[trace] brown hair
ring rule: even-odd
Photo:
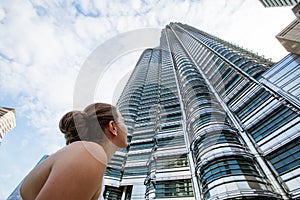
[[[59,123],[59,127],[62,133],[64,133],[67,145],[73,142],[78,141],[93,141],[97,142],[101,141],[103,137],[104,131],[110,121],[112,120],[117,122],[117,111],[116,107],[109,104],[103,103],[95,103],[88,106],[82,111],[71,111],[65,114],[62,118]]]

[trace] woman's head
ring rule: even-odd
[[[99,142],[103,141],[104,135],[113,142],[119,147],[127,147],[127,129],[125,125],[122,117],[115,107],[109,104],[103,103],[95,103],[88,106],[82,111],[72,111],[65,114],[60,121],[59,125],[61,132],[65,134],[66,144],[69,144],[75,141],[91,141],[99,143]]]

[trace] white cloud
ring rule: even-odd
[[[139,10],[141,6],[141,2],[138,0],[132,0],[131,3],[132,8],[135,10]]]
[[[90,44],[85,44],[89,46],[99,44],[99,41],[103,41],[106,39],[108,39],[112,31],[112,26],[108,19],[104,18],[105,17],[93,18],[89,17],[89,18],[82,16],[78,16],[74,24],[74,27],[76,32],[80,39],[80,40],[88,42],[94,42]]]
[[[118,98],[120,95],[131,73],[134,68],[134,66],[132,62],[133,60],[137,61],[140,56],[142,52],[140,51],[133,51],[135,52],[128,53],[125,55],[121,57],[110,65],[101,78],[98,82],[96,87],[95,96],[95,101],[102,101],[116,105]]]
[[[81,13],[91,17],[93,16],[97,16],[99,13],[99,11],[96,6],[95,8],[95,3],[93,1],[79,0],[78,2],[74,2],[72,3],[76,8],[78,11],[79,12],[83,12]]]
[[[202,1],[201,8],[195,6],[191,6],[190,14],[185,19],[187,23],[223,39],[258,53],[260,55],[265,55],[266,58],[273,58],[274,61],[278,61],[286,55],[287,53],[280,43],[276,40],[275,35],[285,26],[294,19],[294,17],[289,7],[265,9],[259,1],[226,1],[220,2],[219,6],[214,6],[216,1]]]
[[[6,15],[6,13],[4,9],[0,8],[0,22],[5,19]]]

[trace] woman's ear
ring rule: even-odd
[[[111,132],[114,136],[117,136],[117,130],[115,122],[112,120],[111,120],[108,125],[108,129],[110,133]]]

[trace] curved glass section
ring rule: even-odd
[[[226,130],[224,129],[220,131],[216,130],[210,132],[202,135],[202,134],[195,140],[194,149],[196,155],[208,148],[209,148],[214,145],[227,143],[241,145],[241,143],[237,136],[237,134],[230,129],[229,128]]]
[[[200,180],[204,185],[204,188],[206,188],[205,186],[213,181],[218,179],[224,177],[232,175],[244,175],[255,176],[260,177],[260,176],[256,168],[255,168],[252,160],[248,160],[242,157],[238,157],[234,158],[224,158],[221,160],[209,163],[208,165],[204,166],[199,170],[199,174]],[[204,193],[208,192],[204,189]]]
[[[272,197],[272,193],[267,190],[272,189],[265,184],[263,179],[255,167],[253,160],[242,157],[237,156],[228,158],[225,157],[221,160],[209,163],[201,168],[198,173],[201,181],[203,184],[203,195],[205,199],[215,199],[216,197],[224,199],[251,199],[257,198],[262,199],[276,199],[278,198]]]

